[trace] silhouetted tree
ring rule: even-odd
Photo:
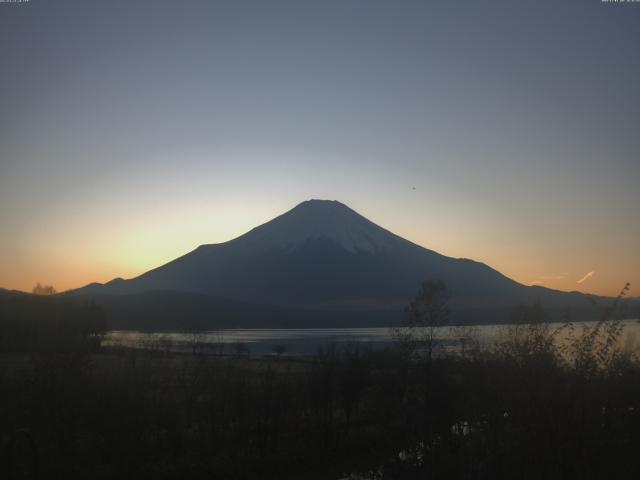
[[[240,357],[246,354],[248,359],[250,355],[250,350],[244,342],[238,341],[234,343],[234,349],[236,353],[237,356]]]
[[[278,359],[279,359],[281,355],[287,352],[287,347],[284,345],[282,344],[278,344],[273,346],[273,351],[276,355]]]
[[[435,344],[437,328],[449,324],[450,310],[448,304],[450,297],[450,293],[445,284],[439,280],[430,280],[423,282],[415,298],[405,310],[407,317],[405,328],[397,333],[405,338],[400,339],[413,345],[426,353],[427,359],[431,361]]]
[[[55,288],[53,286],[49,285],[42,285],[38,282],[36,286],[33,287],[32,292],[33,294],[38,295],[53,295],[57,293]]]

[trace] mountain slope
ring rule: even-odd
[[[311,200],[304,202],[282,215],[229,242],[201,246],[184,256],[130,280],[117,279],[103,285],[93,284],[72,293],[86,295],[127,295],[158,291],[171,291],[217,297],[250,304],[332,311],[380,311],[399,312],[414,295],[423,280],[433,278],[443,280],[452,292],[452,305],[461,309],[499,308],[506,311],[518,303],[540,298],[546,306],[559,307],[586,304],[583,294],[559,292],[539,287],[526,287],[504,276],[488,266],[471,260],[450,258],[412,243],[376,225],[341,203],[334,201]]]
[[[86,289],[102,293],[133,293],[156,290],[174,290],[210,294],[245,301],[283,305],[298,305],[365,300],[406,300],[424,278],[442,278],[457,296],[501,294],[516,290],[522,286],[484,265],[470,260],[449,258],[411,243],[374,224],[339,202],[312,200],[301,204],[290,211],[234,240],[221,244],[203,245],[186,255],[131,280],[118,279],[103,285],[94,284]]]

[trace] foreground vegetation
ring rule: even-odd
[[[426,478],[493,479],[640,478],[640,466],[634,457],[640,444],[640,363],[633,351],[622,351],[615,345],[619,329],[605,314],[596,327],[575,329],[568,342],[555,342],[558,331],[547,326],[540,306],[521,307],[516,313],[516,322],[492,348],[479,351],[468,331],[459,333],[465,348],[455,355],[439,355],[428,329],[410,331],[423,317],[415,301],[411,318],[415,321],[400,333],[395,348],[376,352],[354,345],[339,351],[329,346],[311,358],[297,359],[277,356],[249,361],[246,357],[172,353],[167,345],[147,345],[147,349],[100,350],[95,341],[100,328],[84,329],[71,344],[33,342],[28,353],[3,353],[0,362],[0,464],[4,478],[168,478],[310,479],[367,478],[402,479]],[[446,315],[444,303],[431,303],[433,315]]]

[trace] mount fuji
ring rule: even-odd
[[[120,327],[127,327],[145,317],[144,327],[154,328],[154,322],[170,327],[174,320],[216,323],[228,326],[289,326],[394,324],[402,317],[402,308],[413,298],[423,280],[436,279],[444,281],[452,293],[451,304],[455,319],[461,322],[490,323],[508,320],[509,312],[519,303],[540,300],[544,306],[557,311],[572,308],[582,310],[589,306],[584,295],[522,285],[484,264],[470,260],[447,257],[406,240],[373,223],[340,202],[323,200],[310,200],[228,242],[202,245],[191,252],[168,263],[129,280],[116,279],[104,284],[92,284],[66,294],[91,298],[105,306],[109,318]]]

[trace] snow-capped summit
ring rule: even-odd
[[[353,253],[360,252],[376,253],[389,250],[406,241],[373,223],[345,205],[335,200],[319,200],[313,199],[301,203],[289,211],[267,223],[257,227],[234,241],[249,245],[260,245],[262,249],[281,248],[290,252],[300,249],[310,242],[319,241],[330,241]]]

